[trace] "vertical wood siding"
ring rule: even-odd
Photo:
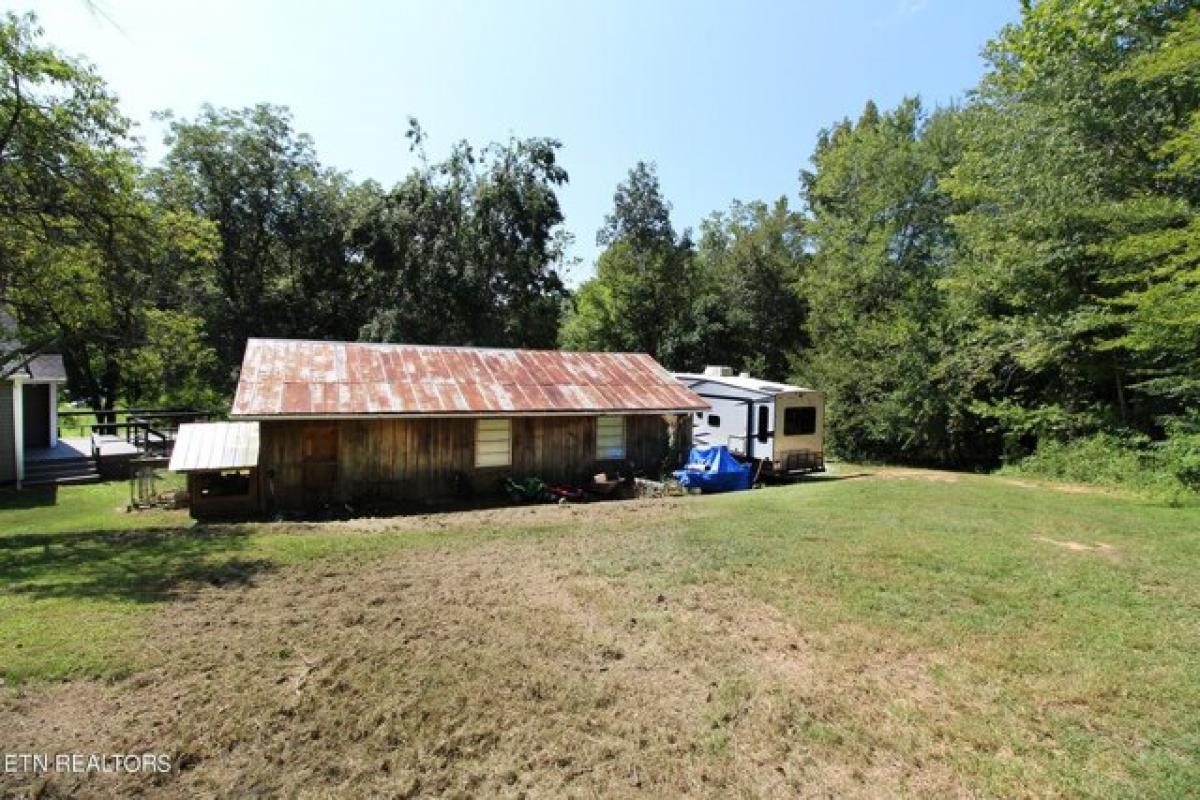
[[[466,491],[479,495],[494,492],[506,476],[537,476],[548,482],[581,483],[600,471],[614,473],[628,461],[649,474],[657,474],[664,465],[672,467],[679,457],[668,446],[669,422],[660,415],[629,415],[626,424],[626,459],[619,461],[596,461],[596,416],[512,418],[512,465],[503,467],[475,468],[476,419],[401,419],[349,420],[336,422],[266,421],[260,423],[260,468],[262,495],[266,510],[298,510],[328,502],[400,501],[418,504],[448,500]],[[328,492],[314,490],[311,479],[306,487],[304,442],[313,438],[307,427],[323,427],[337,425],[337,477]]]

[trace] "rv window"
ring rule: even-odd
[[[476,468],[507,466],[511,464],[511,421],[507,419],[478,419],[476,427],[475,454],[475,464]]]
[[[769,409],[766,405],[758,407],[757,436],[758,441],[762,443],[767,443],[770,437],[769,426]]]
[[[784,422],[784,436],[809,435],[816,433],[816,407],[792,407],[785,409]]]
[[[708,425],[714,427],[719,427],[721,423],[721,419],[718,415],[710,414],[708,416]]]
[[[697,421],[703,421],[703,412],[696,411],[698,412],[695,412],[695,417]]]
[[[620,416],[602,416],[597,419],[597,431],[596,448],[597,460],[623,459],[625,455],[625,418]]]

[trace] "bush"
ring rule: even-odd
[[[1163,462],[1181,485],[1191,492],[1200,493],[1200,434],[1176,433],[1159,445]]]
[[[1122,435],[1102,433],[1067,441],[1043,440],[1033,454],[1005,468],[1004,472],[1021,474],[1049,479],[1129,489],[1178,502],[1196,497],[1200,492],[1200,434],[1175,430],[1166,440],[1155,442],[1142,435]]]

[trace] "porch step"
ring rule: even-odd
[[[22,481],[22,486],[27,487],[31,487],[51,485],[59,486],[74,485],[79,485],[99,483],[101,479],[99,473],[92,473],[87,475],[61,476],[51,478],[41,477]]]
[[[100,477],[96,459],[88,457],[70,457],[28,461],[25,465],[25,477],[23,483],[28,486],[50,484],[86,483],[99,481]]]

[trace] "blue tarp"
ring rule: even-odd
[[[746,490],[751,488],[751,465],[738,462],[730,453],[726,446],[701,446],[693,447],[689,454],[687,463],[684,468],[673,473],[684,488],[698,487],[705,493]]]

